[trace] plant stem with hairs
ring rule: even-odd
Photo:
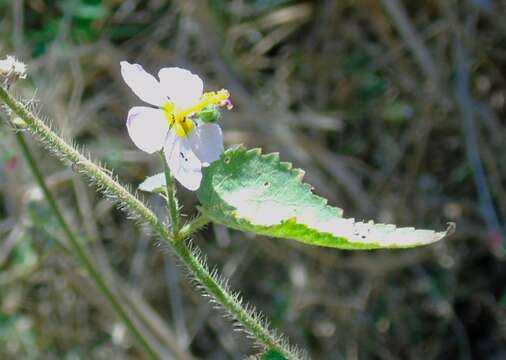
[[[180,221],[178,211],[178,202],[176,196],[173,177],[172,177],[164,152],[160,150],[160,155],[163,166],[166,184],[165,189],[165,193],[168,211],[171,225],[172,235],[175,240],[179,239],[178,238],[179,232],[179,223]]]
[[[4,87],[0,86],[0,98],[12,112],[26,123],[26,129],[37,136],[41,141],[44,147],[62,160],[69,161],[75,170],[88,176],[101,192],[119,205],[119,207],[141,223],[145,224],[173,249],[183,263],[208,294],[212,296],[213,300],[232,316],[244,330],[250,334],[265,349],[274,350],[280,353],[287,359],[298,359],[303,357],[299,351],[291,347],[281,338],[272,332],[257,313],[250,306],[243,305],[239,295],[230,292],[225,282],[209,270],[198,250],[192,250],[182,236],[186,237],[190,236],[192,231],[198,229],[206,223],[205,219],[199,218],[195,226],[182,227],[185,231],[178,232],[173,236],[162,222],[141,201],[122,186],[103,169],[84,156],[55,133],[41,120],[26,109],[24,105],[12,97]]]

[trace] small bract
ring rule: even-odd
[[[137,106],[130,109],[127,119],[127,129],[132,140],[138,148],[148,153],[153,153],[163,149],[167,162],[172,174],[185,188],[194,191],[199,188],[202,177],[201,169],[218,159],[223,150],[223,135],[219,126],[215,123],[209,123],[201,121],[196,114],[211,106],[230,106],[229,92],[223,89],[219,91],[203,93],[203,82],[198,76],[185,69],[174,67],[162,68],[158,73],[159,80],[145,71],[141,65],[121,61],[121,73],[126,83],[139,98],[155,107]]]

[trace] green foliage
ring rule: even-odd
[[[361,74],[358,78],[358,89],[357,93],[360,99],[364,101],[369,101],[379,96],[384,94],[387,88],[387,83],[385,79],[380,75],[373,72],[370,72]]]
[[[72,0],[56,2],[46,10],[42,12],[33,8],[28,8],[26,15],[27,21],[38,25],[30,28],[25,31],[25,38],[32,49],[32,56],[37,57],[46,53],[48,48],[53,45],[66,49],[69,45],[66,40],[78,43],[87,43],[95,41],[104,35],[103,25],[110,11],[104,2],[100,0]],[[55,41],[60,37],[63,30],[68,28],[68,38],[66,37],[61,40]]]
[[[0,304],[2,304],[2,311],[0,311],[0,358],[14,358],[12,354],[23,355],[22,359],[34,359],[38,358],[35,352],[37,341],[37,336],[34,330],[33,320],[24,313],[24,309],[19,302],[13,301],[16,297],[20,295],[19,290],[24,278],[30,276],[36,269],[39,264],[39,259],[31,238],[24,235],[14,249],[7,267],[3,267],[0,273],[0,281],[3,285],[0,291]]]
[[[64,11],[68,11],[73,17],[77,19],[90,20],[96,20],[105,17],[107,14],[107,12],[100,0],[73,0],[69,1],[61,2],[61,7]]]
[[[286,360],[286,359],[283,355],[276,351],[270,350],[262,355],[261,360]]]
[[[33,323],[30,318],[22,314],[6,314],[0,313],[0,357],[5,358],[16,358],[11,356],[14,354],[22,354],[24,359],[36,359],[38,354],[36,352],[37,336],[33,328]]]
[[[105,18],[107,14],[107,10],[100,0],[73,0],[69,1],[60,2],[60,6],[63,12],[71,15],[73,19],[71,31],[74,38],[79,41],[88,42],[96,40],[100,34],[100,26],[97,26],[97,21]]]
[[[197,195],[202,204],[201,211],[208,217],[214,221],[236,229],[274,237],[293,239],[312,245],[349,249],[402,248],[428,244],[439,240],[445,236],[448,232],[435,232],[431,230],[417,230],[413,228],[398,228],[394,225],[376,224],[372,222],[357,222],[353,219],[343,218],[341,209],[327,205],[326,200],[313,194],[311,186],[302,182],[303,171],[291,168],[291,164],[279,161],[278,154],[262,155],[259,149],[247,150],[242,147],[226,150],[220,159],[203,170],[203,179]]]
[[[17,246],[14,252],[14,260],[17,265],[17,270],[20,275],[30,273],[34,269],[38,262],[38,257],[37,253],[34,248],[32,243],[28,238],[24,238]]]

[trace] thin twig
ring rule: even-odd
[[[462,114],[464,135],[467,154],[468,159],[473,172],[473,177],[477,191],[481,210],[485,221],[490,232],[499,235],[502,241],[503,248],[506,245],[506,237],[503,232],[493,203],[486,176],[479,151],[478,138],[478,130],[475,119],[476,113],[476,108],[473,100],[470,94],[469,85],[470,62],[467,49],[463,45],[458,37],[455,41],[455,66],[456,70],[455,95],[458,104]]]
[[[439,85],[440,79],[439,70],[431,55],[429,50],[409,19],[406,11],[399,0],[381,0],[381,2],[395,24],[397,29],[404,40],[406,44],[413,53],[415,57],[428,79],[433,82],[435,86]]]

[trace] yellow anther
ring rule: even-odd
[[[187,136],[191,132],[194,127],[194,123],[188,116],[201,111],[208,106],[213,105],[221,106],[225,104],[230,96],[229,92],[223,88],[221,91],[209,92],[203,94],[199,102],[189,107],[181,109],[176,108],[175,104],[171,102],[164,103],[161,107],[167,120],[178,136],[183,137]]]
[[[228,90],[222,89],[223,90],[212,92],[207,92],[203,94],[199,102],[194,105],[184,109],[178,112],[177,116],[185,117],[194,113],[202,111],[206,107],[212,105],[220,105],[227,101],[230,96]]]

